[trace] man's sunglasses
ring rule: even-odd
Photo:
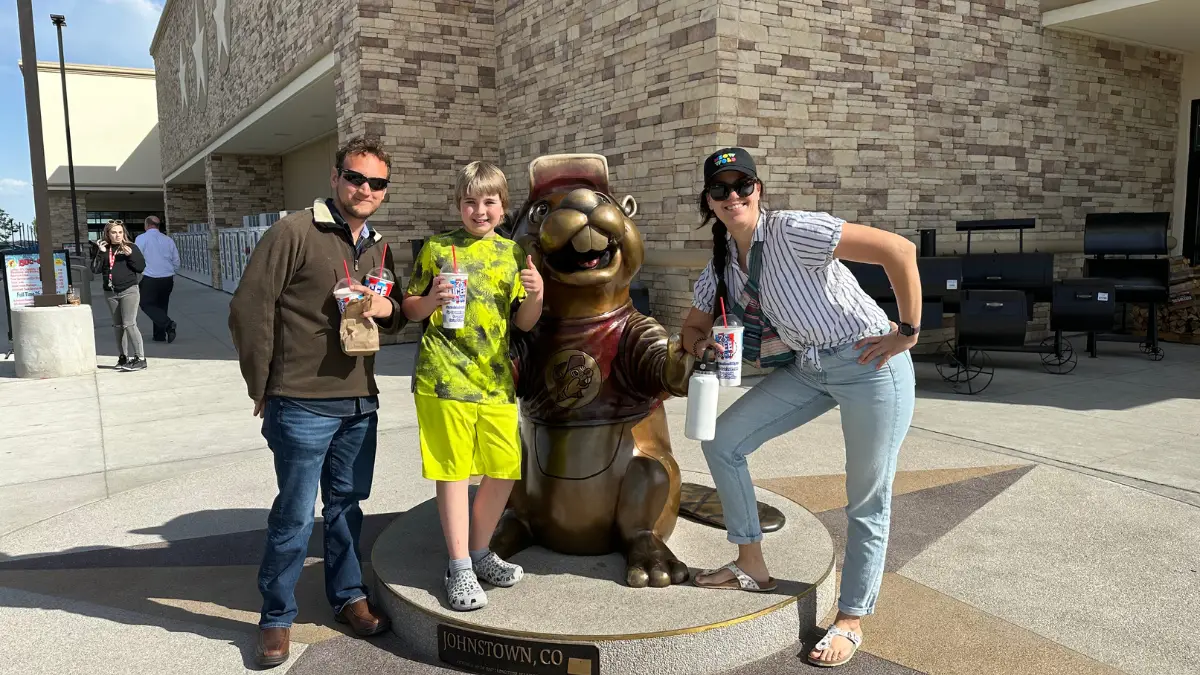
[[[356,187],[360,187],[365,183],[369,184],[371,191],[381,191],[387,188],[389,181],[387,178],[369,177],[355,171],[346,169],[340,169],[339,174],[348,182]]]
[[[734,191],[742,198],[747,198],[753,194],[757,182],[752,179],[746,179],[733,185],[725,183],[713,183],[706,188],[706,192],[709,197],[715,201],[723,201],[729,198]]]

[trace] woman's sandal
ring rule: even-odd
[[[854,656],[862,641],[862,636],[854,632],[841,629],[835,625],[831,625],[824,636],[813,648],[807,657],[810,664],[821,667],[837,667],[845,664]],[[825,661],[811,656],[811,652],[819,652],[830,648],[833,638],[839,636],[847,639],[852,645],[851,652],[839,661]]]
[[[693,584],[702,588],[724,590],[742,590],[750,592],[763,593],[776,591],[777,583],[775,579],[769,578],[765,585],[761,585],[749,575],[742,570],[734,561],[715,569],[705,570],[693,578]],[[717,572],[723,569],[728,569],[735,577],[719,583],[701,583],[700,577],[708,576]]]

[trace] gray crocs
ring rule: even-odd
[[[523,578],[523,568],[518,565],[505,561],[494,552],[490,552],[478,562],[474,563],[473,568],[477,578],[494,586],[501,587],[511,587]]]
[[[447,571],[444,582],[448,600],[451,608],[457,611],[470,611],[486,607],[488,600],[486,595],[479,583],[473,570],[462,570],[454,573]]]

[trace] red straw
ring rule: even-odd
[[[348,284],[352,284],[348,264],[344,258],[343,263],[346,276],[346,281],[347,279]]]
[[[378,276],[381,279],[383,279],[383,271],[386,261],[386,256],[388,248],[387,242],[385,242],[382,253],[380,269]]]
[[[724,327],[728,328],[727,315],[726,317],[725,304],[723,298],[719,299]]]
[[[454,273],[457,274],[458,270],[456,254],[456,249],[454,245],[452,245],[453,269]]]

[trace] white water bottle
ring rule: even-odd
[[[703,358],[689,381],[687,409],[685,423],[685,436],[691,440],[708,441],[714,439],[720,386],[716,371],[718,366],[713,362]]]

